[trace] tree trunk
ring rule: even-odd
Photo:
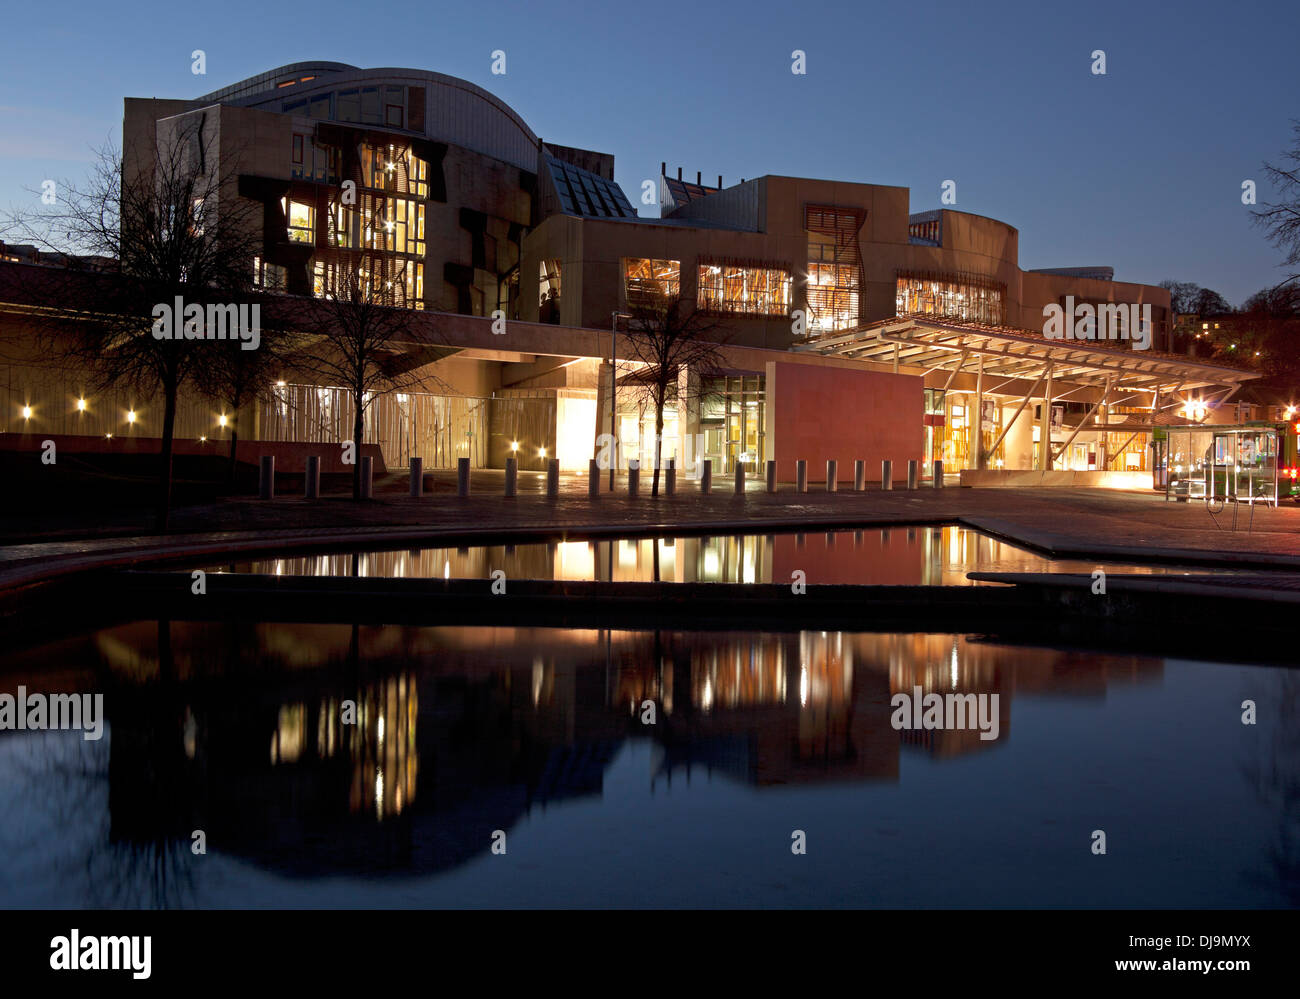
[[[361,403],[361,393],[357,393],[354,399],[354,444],[353,499],[359,501],[361,497],[361,454],[364,419]]]
[[[652,490],[652,497],[657,497],[660,480],[660,471],[662,463],[662,436],[664,421],[664,403],[662,399],[656,401],[655,444],[655,455]]]
[[[177,405],[177,386],[173,384],[164,385],[165,405],[161,444],[159,489],[155,523],[156,533],[165,533],[168,529],[172,487],[174,439],[174,428]]]
[[[230,448],[229,447],[228,479],[232,486],[236,480],[237,458],[238,423],[238,408],[235,408],[232,414]]]

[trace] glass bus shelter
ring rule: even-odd
[[[1164,459],[1167,472],[1166,498],[1181,501],[1200,499],[1278,505],[1278,431],[1272,428],[1250,427],[1203,427],[1167,429],[1167,449]]]

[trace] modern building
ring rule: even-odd
[[[813,481],[823,481],[828,458],[848,481],[859,458],[878,479],[881,459],[891,459],[900,479],[910,459],[990,483],[1017,471],[1097,474],[1096,483],[1151,485],[1154,437],[1163,424],[1212,420],[1253,372],[1173,352],[1169,293],[1159,287],[1116,281],[1110,268],[1022,269],[1014,226],[949,208],[914,211],[907,188],[768,175],[728,185],[660,166],[658,217],[642,217],[614,179],[614,156],[544,140],[501,100],[474,84],[433,72],[314,62],[284,66],[194,99],[126,99],[122,143],[129,177],[150,169],[161,145],[186,130],[238,176],[238,196],[260,206],[262,250],[255,280],[269,295],[321,296],[341,262],[360,257],[392,290],[393,305],[413,308],[446,349],[428,367],[440,389],[377,399],[366,431],[390,467],[421,455],[427,467],[445,467],[466,456],[476,467],[499,466],[513,453],[526,468],[554,455],[567,470],[584,469],[602,433],[618,438],[618,460],[651,460],[654,421],[618,343],[621,315],[652,296],[677,296],[715,318],[726,337],[726,370],[679,397],[666,416],[664,453],[689,467],[708,457],[718,472],[775,459],[784,481],[805,458]],[[148,435],[154,419],[140,400],[104,399],[89,420],[76,371],[53,377],[31,361],[8,364],[3,430],[11,434]],[[241,439],[289,444],[334,443],[350,437],[351,403],[341,387],[284,380],[240,417]],[[184,436],[219,438],[228,418],[205,399],[186,399],[178,426]],[[1098,318],[1076,340],[1073,309]],[[1053,310],[1069,313],[1062,328],[1047,324]]]

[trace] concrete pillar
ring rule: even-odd
[[[838,463],[836,459],[831,459],[827,461],[826,486],[826,492],[837,492]]]
[[[598,460],[594,458],[589,460],[589,497],[593,499],[598,498],[600,493],[600,469]]]
[[[796,461],[796,493],[807,493],[807,465],[806,460],[800,459]]]
[[[711,492],[712,474],[712,459],[703,459],[700,464],[701,473],[700,478],[700,492],[706,495]]]
[[[745,491],[745,467],[743,462],[737,460],[734,472],[734,492],[738,495],[743,495]]]
[[[1045,383],[1045,390],[1040,417],[1039,461],[1038,466],[1040,470],[1052,470],[1051,427],[1052,392],[1052,368],[1049,364],[1047,369]]]
[[[628,475],[627,484],[628,494],[631,498],[637,496],[639,489],[639,480],[640,464],[638,459],[630,459],[628,463]]]
[[[518,459],[514,457],[508,457],[505,464],[504,496],[508,498],[517,496]]]
[[[423,494],[423,465],[421,457],[410,457],[410,495],[414,498],[420,498]]]
[[[664,470],[664,484],[665,494],[669,496],[675,495],[676,483],[676,457],[671,457],[666,460],[666,466]]]
[[[554,500],[558,498],[559,492],[559,458],[547,458],[546,477],[546,496],[548,500]]]
[[[360,499],[371,499],[373,495],[373,457],[363,455],[360,459]]]
[[[887,459],[882,461],[882,490],[893,490],[892,481],[893,477],[892,464],[892,460]]]
[[[908,490],[914,490],[917,488],[919,475],[919,461],[915,459],[908,460],[907,485]]]
[[[259,498],[265,500],[273,499],[275,494],[275,455],[264,455],[260,457],[259,468]]]
[[[769,459],[766,463],[766,487],[768,493],[775,493],[778,491],[777,482],[777,462]]]
[[[462,457],[457,459],[457,495],[460,497],[468,497],[470,494],[470,459]]]
[[[855,460],[854,467],[854,491],[860,492],[865,490],[865,460]]]
[[[318,499],[320,494],[320,457],[313,455],[306,458],[304,489],[304,496],[309,499]]]
[[[933,479],[932,484],[935,489],[943,488],[944,484],[943,478],[944,472],[943,460],[935,460],[933,463]]]

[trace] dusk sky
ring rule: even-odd
[[[143,2],[122,6],[73,0],[64,5],[10,4],[0,50],[0,211],[30,200],[44,178],[84,177],[94,147],[120,139],[123,96],[191,98],[283,64],[320,58],[367,67],[414,67],[466,78],[503,98],[545,140],[614,153],[617,179],[638,208],[642,180],[657,177],[660,161],[726,184],[769,173],[908,186],[912,212],[938,207],[942,181],[956,181],[958,210],[991,216],[1018,227],[1022,268],[1111,265],[1119,279],[1152,284],[1171,277],[1215,288],[1233,304],[1282,278],[1281,253],[1268,244],[1240,200],[1242,180],[1256,179],[1261,203],[1273,195],[1262,178],[1261,161],[1278,163],[1300,112],[1300,66],[1291,50],[1300,31],[1300,8],[1294,3],[1198,2],[1140,10],[1127,3],[851,4],[751,2],[744,5],[537,3],[357,5],[324,0],[306,6],[233,1],[212,6]],[[205,50],[207,76],[192,75],[190,52]],[[507,75],[491,74],[491,52],[507,52]],[[790,73],[794,49],[807,52],[807,75]],[[1106,51],[1106,76],[1091,73],[1092,50]]]

